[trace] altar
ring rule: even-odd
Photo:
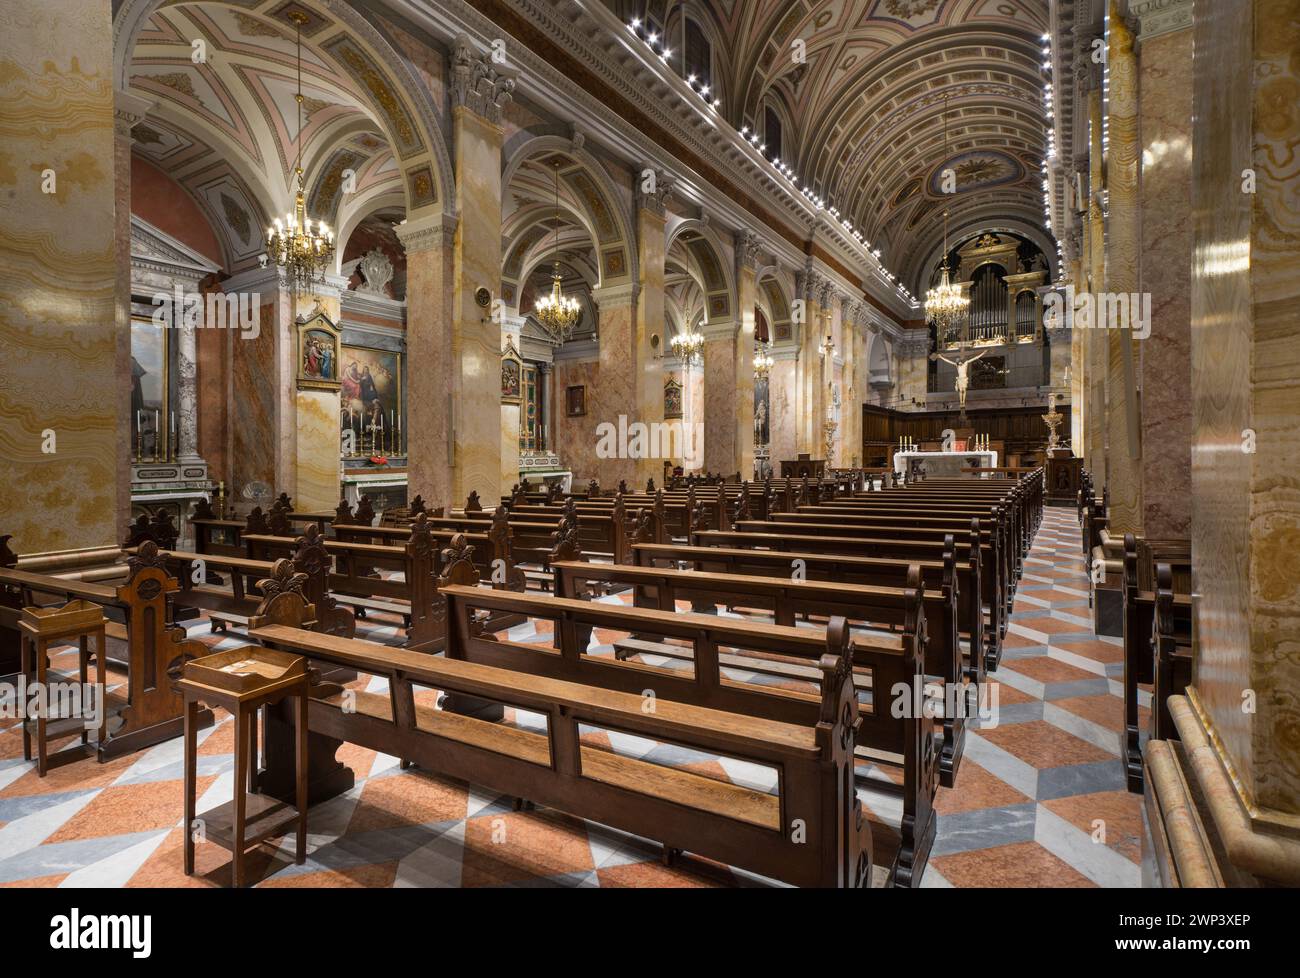
[[[896,452],[894,456],[894,470],[910,482],[917,477],[934,478],[988,478],[987,473],[977,476],[962,470],[976,468],[996,468],[998,464],[998,452],[993,450],[974,450],[962,452],[908,451]]]

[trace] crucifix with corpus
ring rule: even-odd
[[[969,387],[969,366],[987,354],[987,349],[975,355],[967,355],[959,354],[956,360],[947,357],[937,352],[931,354],[931,360],[942,360],[956,368],[956,377],[955,388],[959,398],[961,417],[965,417],[966,398]]]

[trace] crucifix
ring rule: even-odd
[[[955,367],[957,372],[955,386],[959,399],[961,418],[965,417],[966,400],[969,383],[968,369],[971,364],[986,355],[988,351],[987,349],[976,355],[961,355],[955,360],[938,353],[931,353],[931,360],[941,360]]]

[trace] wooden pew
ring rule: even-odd
[[[1139,715],[1139,684],[1153,685],[1151,728],[1161,730],[1161,739],[1178,738],[1167,709],[1167,699],[1179,679],[1185,688],[1190,670],[1191,620],[1191,541],[1139,539],[1132,534],[1125,534],[1122,579],[1124,659],[1124,738],[1123,753],[1128,790],[1142,794],[1144,782]],[[1159,594],[1158,570],[1163,567],[1168,574],[1164,595]],[[1163,597],[1163,619],[1158,620],[1157,603]],[[1156,681],[1163,668],[1162,683]],[[1162,642],[1161,625],[1166,631]],[[1162,648],[1165,660],[1160,663]]]
[[[837,619],[822,642],[821,696],[810,698],[796,721],[778,721],[665,699],[646,713],[641,694],[449,657],[429,657],[358,641],[326,637],[284,625],[267,625],[253,636],[268,645],[304,654],[315,663],[328,663],[388,679],[388,695],[355,694],[355,708],[345,710],[342,690],[327,685],[314,688],[308,714],[314,769],[325,772],[340,743],[350,742],[412,760],[427,769],[661,842],[667,855],[687,851],[799,886],[857,887],[870,885],[871,835],[853,787],[853,732],[861,723],[852,678],[848,627]],[[581,741],[580,726],[609,728],[710,753],[737,757],[777,769],[781,794],[774,796],[606,751]],[[415,705],[415,686],[515,705],[546,717],[546,735]],[[279,798],[292,782],[291,725],[274,709],[267,716],[267,769],[258,779],[263,791]],[[447,591],[500,595],[480,589],[450,587]]]
[[[961,649],[957,636],[955,573],[944,590],[923,590],[919,567],[908,564],[894,586],[868,585],[683,570],[648,566],[633,567],[572,562],[555,563],[557,598],[587,599],[592,581],[600,584],[602,594],[611,584],[633,588],[635,606],[675,613],[679,601],[690,601],[694,611],[714,614],[717,605],[770,612],[777,627],[795,627],[797,618],[842,616],[851,621],[906,628],[913,593],[920,593],[927,627],[921,655],[926,674],[941,678],[945,689],[965,694]],[[943,711],[944,734],[940,754],[940,783],[952,787],[965,745],[965,710]],[[693,661],[693,649],[658,641],[658,636],[636,636],[615,645],[616,658],[643,653]],[[807,676],[807,667],[750,659],[719,652],[722,665],[785,676]],[[955,572],[955,560],[947,560],[949,572]],[[914,569],[918,577],[908,578]]]
[[[147,539],[127,561],[127,581],[115,586],[66,579],[9,568],[0,568],[0,590],[6,591],[6,600],[0,604],[0,632],[16,628],[21,607],[62,603],[77,597],[99,605],[120,628],[109,628],[110,649],[105,654],[109,660],[124,662],[127,673],[127,693],[124,701],[116,705],[104,739],[98,744],[97,755],[100,762],[151,746],[180,735],[183,725],[183,702],[170,683],[187,659],[208,654],[207,646],[187,640],[184,629],[169,625],[168,600],[180,585],[168,573],[154,541]],[[201,712],[201,723],[205,726],[213,722],[210,710]]]
[[[856,536],[846,529],[839,534],[819,533],[721,531],[703,531],[693,534],[691,542],[693,546],[776,551],[786,555],[790,553],[871,557],[942,562],[944,558],[946,533],[940,539],[885,536]],[[983,637],[984,671],[994,671],[999,664],[1010,604],[994,555],[984,544],[977,520],[966,537],[954,538],[957,563],[979,568],[970,574],[987,618]]]
[[[657,702],[666,700],[785,722],[805,723],[812,717],[816,696],[725,679],[718,649],[735,649],[742,659],[780,656],[816,663],[827,637],[820,629],[760,625],[708,616],[615,606],[604,603],[458,587],[444,588],[451,625],[447,657],[640,695],[650,688]],[[898,852],[889,876],[893,885],[910,886],[922,871],[934,838],[935,818],[932,803],[939,775],[934,720],[906,709],[900,717],[890,708],[895,689],[917,690],[923,687],[926,626],[919,589],[919,571],[906,599],[910,609],[902,633],[896,637],[851,641],[853,668],[870,676],[856,681],[872,690],[871,712],[861,715],[857,753],[878,763],[895,763],[903,769],[903,816]],[[694,644],[693,669],[689,672],[587,655],[586,636],[595,628],[646,634]],[[554,622],[555,652],[504,638],[483,623],[483,616],[507,613]]]

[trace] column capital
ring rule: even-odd
[[[756,271],[759,265],[761,245],[760,239],[756,233],[746,228],[736,232],[735,240],[736,259],[739,267]]]
[[[635,305],[640,293],[640,285],[634,281],[620,284],[592,289],[591,294],[593,302],[599,307],[617,305],[621,303]]]
[[[458,217],[443,214],[436,214],[431,216],[405,221],[394,230],[408,255],[435,249],[447,248],[452,246],[458,222]]]
[[[503,106],[512,99],[516,83],[512,74],[498,68],[493,55],[478,52],[467,35],[462,34],[453,42],[450,75],[450,91],[453,108],[465,107],[494,125],[500,125]]]
[[[676,193],[676,179],[665,171],[658,170],[651,164],[643,163],[636,184],[636,205],[639,210],[645,210],[661,218],[666,217],[667,204]]]
[[[155,101],[121,89],[114,92],[114,110],[115,132],[118,137],[132,138],[132,129],[145,118],[155,105]]]

